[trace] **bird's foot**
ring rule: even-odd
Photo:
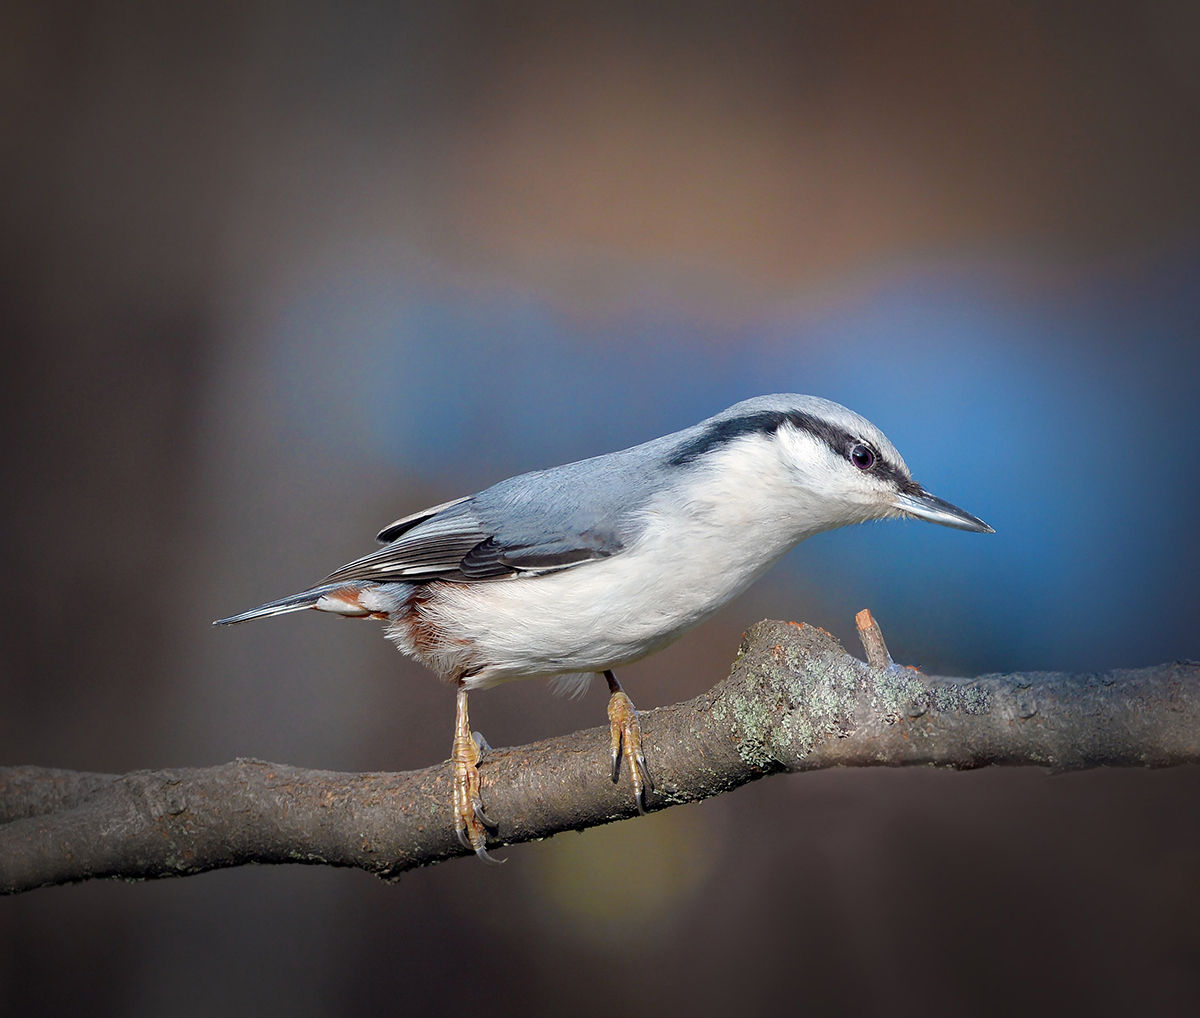
[[[609,683],[611,693],[608,708],[611,736],[611,776],[614,783],[618,782],[622,757],[625,762],[633,787],[635,803],[640,814],[645,814],[645,795],[647,790],[654,791],[654,784],[643,752],[641,729],[636,710],[631,700],[621,688],[611,671],[606,671],[605,676]]]
[[[474,851],[479,858],[488,863],[497,864],[503,861],[490,856],[486,848],[488,832],[497,830],[497,826],[484,811],[481,795],[482,782],[479,768],[487,743],[480,734],[470,732],[466,703],[466,691],[460,690],[458,697],[456,728],[452,754],[453,776],[453,810],[457,837],[464,847]]]

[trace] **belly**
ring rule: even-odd
[[[444,674],[449,665],[464,674],[468,688],[482,688],[516,678],[602,670],[633,662],[666,646],[718,610],[764,572],[790,545],[774,548],[747,541],[687,541],[674,534],[671,542],[649,540],[614,557],[539,576],[521,576],[473,584],[439,585],[416,610],[438,636],[438,660],[425,662]]]

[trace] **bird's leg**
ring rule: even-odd
[[[622,688],[611,670],[606,670],[604,674],[610,690],[610,698],[608,709],[611,733],[611,776],[614,783],[618,781],[622,756],[624,757],[633,787],[635,800],[639,813],[645,813],[645,791],[655,789],[643,751],[640,725],[634,705]]]
[[[478,768],[482,757],[482,747],[486,744],[480,735],[478,743],[470,730],[465,687],[457,692],[455,733],[452,752],[453,778],[453,803],[456,832],[464,847],[472,850],[483,860],[490,863],[501,862],[489,855],[486,849],[487,830],[497,828],[484,811],[481,799],[481,776]]]

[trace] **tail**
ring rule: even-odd
[[[229,617],[214,621],[212,625],[226,625],[239,623],[259,618],[275,616],[310,608],[315,608],[322,597],[333,592],[346,590],[347,585],[343,583],[321,585],[287,597],[267,603],[248,611]]]

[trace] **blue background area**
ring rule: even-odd
[[[293,299],[278,320],[272,372],[291,432],[336,454],[382,462],[454,494],[479,489],[508,475],[624,447],[688,425],[746,397],[773,391],[811,392],[845,403],[882,427],[929,489],[991,522],[998,534],[984,538],[917,523],[871,525],[819,536],[788,556],[774,579],[803,592],[819,623],[838,630],[860,604],[870,604],[909,653],[928,665],[948,669],[1095,669],[1195,654],[1200,598],[1194,578],[1199,546],[1194,517],[1200,494],[1200,342],[1200,261],[1190,252],[1136,272],[1109,269],[1060,281],[1018,282],[1013,265],[929,265],[858,283],[835,297],[774,303],[719,326],[646,287],[639,304],[608,315],[571,313],[534,293],[478,280],[362,269]]]

